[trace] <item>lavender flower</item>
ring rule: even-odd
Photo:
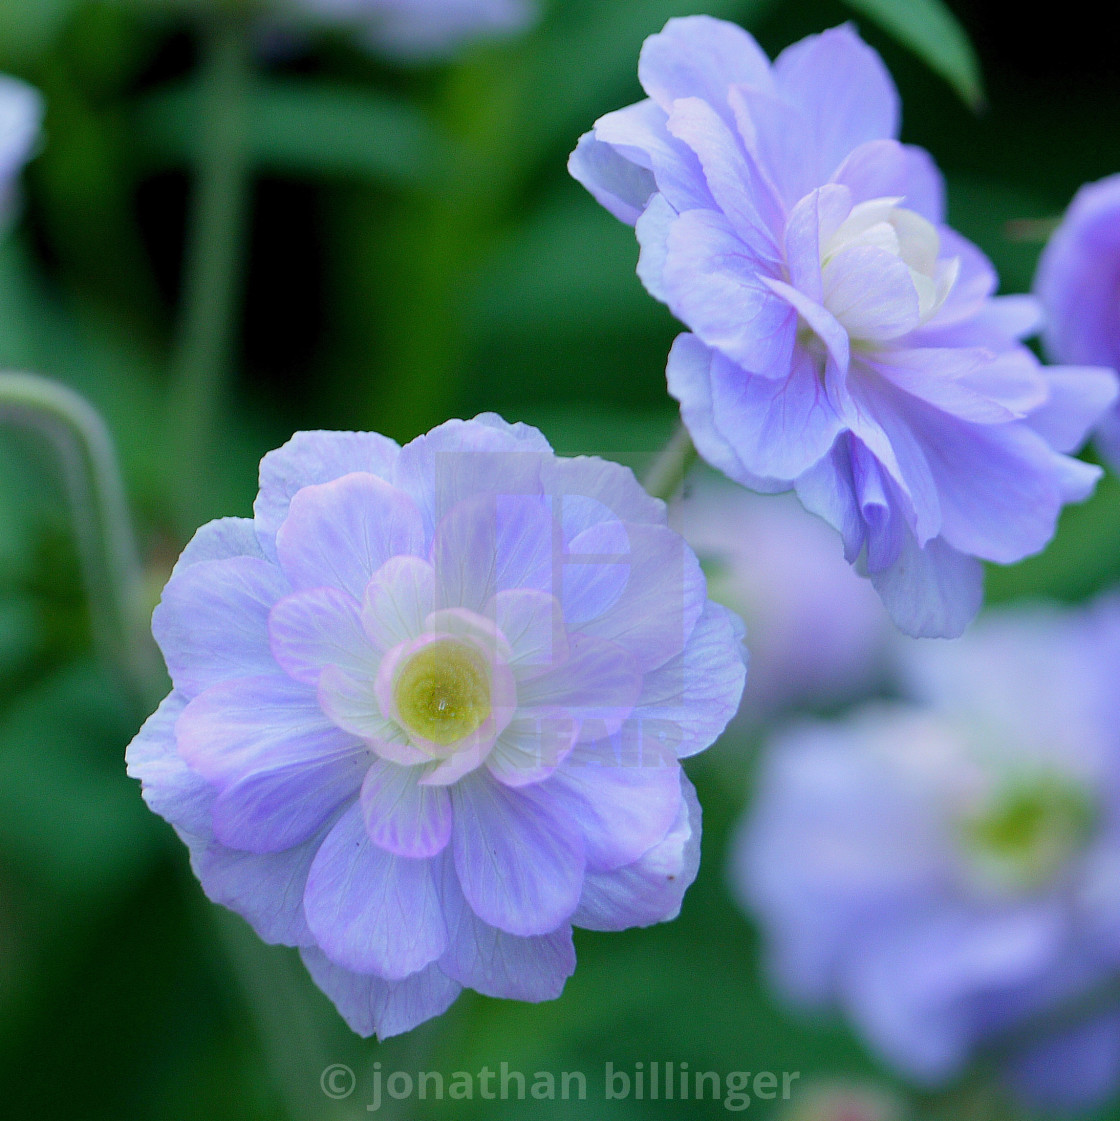
[[[362,28],[377,47],[399,56],[430,57],[448,53],[466,40],[518,30],[528,24],[536,11],[535,0],[285,0],[289,6],[302,8],[318,18]]]
[[[982,601],[982,559],[1011,563],[1047,545],[1062,505],[1088,496],[1100,472],[1061,453],[1073,450],[1116,395],[1115,376],[1097,370],[1043,369],[1018,341],[1036,327],[1036,306],[1028,297],[992,298],[997,279],[988,260],[944,223],[943,181],[926,152],[897,143],[899,97],[880,59],[848,26],[802,40],[771,64],[749,34],[732,24],[701,16],[671,21],[643,47],[638,73],[649,99],[601,118],[572,155],[570,171],[612,214],[635,226],[641,249],[638,271],[647,288],[692,330],[678,338],[668,360],[668,384],[700,454],[734,480],[761,492],[795,489],[802,503],[841,531],[848,561],[860,561],[899,627],[912,635],[960,634]]]
[[[302,433],[264,459],[254,520],[226,519],[202,527],[179,561],[152,622],[175,688],[133,742],[127,758],[151,808],[170,821],[190,848],[192,864],[210,898],[240,912],[266,941],[298,946],[312,975],[358,1033],[391,1036],[444,1011],[464,985],[490,995],[535,1001],[557,997],[575,965],[571,925],[612,930],[673,918],[699,864],[700,809],[677,760],[712,744],[736,709],[744,681],[740,626],[728,611],[706,600],[704,580],[694,556],[627,470],[599,459],[558,459],[537,430],[489,415],[445,424],[404,447],[368,433]]]
[[[952,1079],[983,1046],[1004,1058],[1007,1077],[1024,1098],[1047,1107],[1084,1105],[1107,1094],[1120,1078],[1120,1008],[1068,1014],[1069,1007],[1115,977],[1120,961],[1120,744],[1115,683],[1120,666],[1120,602],[1114,600],[1078,617],[1040,610],[983,621],[958,644],[913,644],[909,651],[911,688],[923,704],[870,707],[841,724],[805,725],[779,738],[764,766],[755,802],[736,843],[732,884],[768,934],[774,978],[786,995],[803,1004],[840,1006],[882,1058],[922,1084]]]
[[[43,113],[42,99],[36,90],[17,79],[0,75],[0,223],[6,218],[11,208],[15,181],[25,163],[31,158],[40,136]]]
[[[1117,303],[1117,292],[1120,288],[1120,174],[1081,187],[1042,254],[1035,279],[1035,291],[1047,314],[1043,337],[1048,353],[1056,361],[1077,364],[1095,364],[1120,370],[1120,307]],[[1111,410],[1098,430],[1098,443],[1113,464],[1120,464],[1120,412]]]
[[[896,633],[875,592],[846,565],[834,533],[821,520],[804,516],[792,496],[762,497],[746,491],[711,473],[695,477],[679,500],[670,507],[670,522],[694,548],[707,574],[709,594],[745,619],[751,639],[751,671],[739,718],[756,722],[792,706],[825,706],[870,695],[883,676]]]

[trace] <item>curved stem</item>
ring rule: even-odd
[[[670,440],[648,469],[642,481],[645,488],[651,495],[668,502],[675,496],[699,456],[685,426],[681,423]]]
[[[198,523],[198,496],[204,493],[208,464],[214,450],[213,435],[236,333],[236,317],[249,213],[251,169],[246,140],[250,47],[246,20],[236,15],[218,13],[207,24],[202,80],[202,99],[194,194],[189,221],[183,284],[183,304],[173,364],[173,383],[168,421],[177,492],[177,512],[189,529]]]
[[[63,463],[89,601],[95,641],[121,670],[145,703],[157,698],[162,691],[163,671],[148,628],[143,578],[121,473],[110,433],[98,412],[80,395],[54,381],[31,374],[0,373],[0,419],[41,430],[51,439]]]

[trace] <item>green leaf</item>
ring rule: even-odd
[[[965,30],[942,0],[845,0],[850,7],[867,16],[912,50],[948,82],[972,109],[977,110],[983,107],[985,100],[979,62]]]
[[[322,177],[327,176],[354,177],[401,184],[417,184],[439,173],[444,154],[439,137],[421,112],[403,102],[368,90],[303,80],[260,79],[250,93],[247,126],[251,158],[258,169],[298,176]],[[141,103],[135,123],[140,137],[154,159],[180,163],[192,161],[198,140],[199,88],[192,82],[160,90]]]

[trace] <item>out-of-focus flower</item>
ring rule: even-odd
[[[40,136],[44,109],[42,99],[37,91],[21,81],[0,74],[0,224],[5,220],[10,210],[16,179],[24,165],[32,156]]]
[[[904,1104],[898,1097],[884,1090],[858,1083],[836,1082],[807,1085],[796,1094],[796,1102],[782,1114],[783,1121],[905,1121],[907,1114]]]
[[[513,32],[526,26],[537,12],[536,0],[282,0],[290,10],[303,10],[320,19],[360,29],[376,47],[398,56],[419,58],[445,55],[469,40]]]
[[[1035,279],[1035,291],[1045,310],[1043,338],[1048,353],[1054,361],[1075,364],[1096,364],[1120,370],[1120,174],[1081,187],[1042,254]],[[1098,430],[1098,442],[1113,464],[1120,464],[1120,413],[1112,409]]]
[[[1101,370],[1043,369],[1019,340],[1037,327],[1036,304],[1028,297],[992,298],[998,278],[978,249],[944,224],[943,182],[927,152],[897,143],[899,107],[896,89],[878,56],[846,25],[795,44],[771,64],[750,35],[735,25],[705,17],[672,20],[644,45],[638,72],[649,99],[601,118],[572,155],[570,170],[612,214],[637,227],[641,279],[691,330],[676,341],[668,361],[668,383],[701,456],[739,483],[766,492],[795,489],[801,501],[842,533],[848,561],[860,561],[901,630],[926,637],[960,634],[983,598],[980,558],[1007,564],[1042,549],[1050,541],[1061,506],[1089,495],[1100,471],[1068,457],[1116,396],[1116,377]]]
[[[845,562],[835,535],[819,518],[807,517],[791,496],[760,497],[711,474],[697,476],[677,502],[670,507],[670,522],[694,548],[707,574],[709,594],[744,618],[750,638],[751,669],[740,716],[753,722],[798,705],[825,706],[867,696],[882,679],[889,650],[897,634],[875,592]]]
[[[1044,1106],[1081,1105],[1103,1097],[1120,1077],[1120,1009],[1070,1014],[1070,1007],[1116,975],[1120,960],[1120,742],[1116,682],[1120,667],[1120,602],[1110,601],[1085,614],[1065,616],[1042,610],[983,621],[958,644],[912,644],[909,669],[913,691],[926,704],[871,707],[843,723],[802,726],[778,739],[765,764],[753,808],[745,819],[735,847],[732,885],[767,933],[774,976],[784,993],[801,1003],[839,1005],[884,1059],[920,1083],[935,1084],[956,1076],[982,1046],[1003,1055],[1009,1080],[1024,1098]]]
[[[488,416],[449,422],[404,447],[369,433],[302,433],[263,460],[254,520],[228,519],[203,526],[178,563],[152,622],[175,688],[134,740],[127,758],[151,808],[171,822],[191,849],[192,865],[210,897],[242,914],[265,940],[298,946],[312,975],[356,1031],[391,1036],[445,1010],[464,985],[490,995],[535,1001],[557,997],[574,967],[572,924],[607,931],[675,917],[699,859],[700,809],[677,760],[712,744],[737,708],[744,678],[741,626],[730,612],[708,601],[698,561],[628,470],[600,459],[558,459],[538,430]]]

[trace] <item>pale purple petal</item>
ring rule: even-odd
[[[313,862],[307,882],[304,904],[308,924],[321,950],[333,963],[358,972],[372,972],[388,980],[402,980],[436,960],[447,947],[447,935],[432,861],[392,855],[373,843],[366,832],[361,806],[354,805],[329,833]]]
[[[442,889],[448,933],[448,949],[439,961],[440,968],[459,983],[489,996],[535,1002],[554,999],[560,996],[567,978],[574,972],[576,962],[571,927],[565,923],[553,932],[531,937],[519,937],[489,925],[477,917],[465,900],[450,862],[445,862]]]
[[[579,182],[615,217],[629,225],[636,224],[657,187],[652,172],[619,154],[614,147],[597,139],[595,132],[584,134],[569,159],[568,172]]]
[[[579,830],[549,800],[506,788],[483,772],[465,778],[452,789],[454,824],[452,845],[455,867],[463,893],[475,914],[486,923],[512,934],[527,936],[549,934],[570,918],[578,903],[586,864]]]
[[[374,575],[366,589],[361,618],[367,636],[378,650],[385,651],[400,643],[417,637],[423,632],[425,620],[436,607],[435,572],[427,561],[412,556],[392,557]]]
[[[291,500],[301,488],[311,485],[326,483],[355,472],[365,472],[385,479],[389,478],[400,449],[395,442],[376,433],[311,431],[296,433],[287,444],[265,456],[260,465],[260,492],[254,505],[254,522],[261,546],[270,559],[276,558],[274,541],[277,532],[287,516]]]
[[[271,651],[279,666],[297,681],[315,687],[324,668],[331,664],[355,675],[367,671],[377,658],[363,629],[357,602],[347,593],[331,587],[321,587],[298,592],[281,600],[273,607],[267,622]]]
[[[446,787],[420,784],[418,770],[379,760],[368,769],[361,790],[361,804],[367,833],[373,842],[390,853],[407,857],[432,857],[442,851],[450,840],[452,825],[451,801]]]
[[[351,971],[332,962],[321,950],[308,946],[301,948],[301,957],[315,982],[335,1005],[352,1030],[365,1038],[375,1034],[382,1040],[401,1034],[446,1011],[461,992],[461,986],[432,964],[400,981],[387,981],[376,975]]]
[[[281,566],[295,589],[332,586],[361,601],[370,578],[391,557],[403,554],[420,555],[427,547],[419,512],[408,496],[372,474],[353,473],[326,484],[305,487],[293,497],[288,515],[277,533],[276,546]]]

